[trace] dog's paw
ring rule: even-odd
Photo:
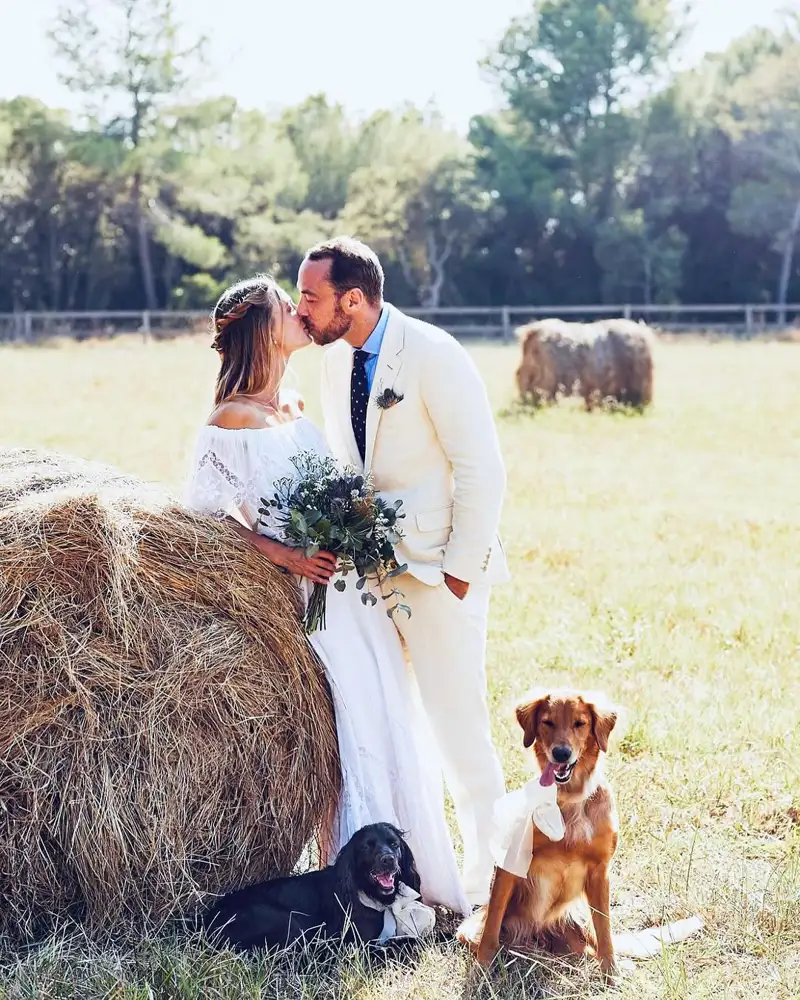
[[[484,931],[486,912],[486,908],[482,907],[461,923],[457,931],[457,939],[468,947],[471,953],[477,960],[479,964],[485,967],[491,966],[499,950],[499,941],[489,941]]]
[[[479,942],[470,939],[459,937],[458,939],[460,943],[466,945],[469,950],[470,954],[475,958],[478,956]]]
[[[620,968],[615,962],[601,962],[601,973],[604,986],[611,987],[619,985],[622,975]]]
[[[489,968],[493,963],[500,949],[499,942],[487,942],[484,938],[480,943],[475,954],[478,964],[485,968]]]
[[[480,908],[464,920],[462,922],[456,930],[456,937],[459,942],[468,946],[475,955],[482,936],[485,919],[485,912],[484,908]]]

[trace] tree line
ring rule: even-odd
[[[231,277],[271,269],[289,288],[305,249],[324,237],[347,231],[372,244],[384,261],[392,299],[400,305],[770,302],[800,299],[800,276],[793,257],[800,227],[800,17],[788,16],[779,31],[756,29],[687,72],[669,71],[683,33],[669,0],[543,0],[511,25],[484,65],[503,95],[499,112],[473,117],[467,137],[455,133],[430,108],[383,111],[357,122],[320,94],[274,115],[240,107],[228,96],[199,101],[188,98],[203,64],[204,42],[184,45],[170,0],[105,0],[101,19],[96,0],[74,0],[61,8],[50,35],[66,83],[83,97],[83,113],[75,117],[24,95],[0,104],[0,311],[206,308]]]

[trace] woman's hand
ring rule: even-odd
[[[292,547],[260,535],[255,535],[252,540],[261,553],[275,564],[291,573],[308,579],[315,583],[327,584],[336,571],[337,565],[337,557],[326,551],[321,551],[313,556],[307,557],[302,548]]]
[[[285,551],[281,558],[281,563],[289,572],[306,578],[315,583],[327,584],[336,571],[337,565],[337,558],[329,552],[321,551],[312,557],[307,557],[301,548],[295,548],[284,546]]]
[[[337,570],[337,557],[326,551],[321,551],[310,557],[305,556],[303,549],[289,546],[253,531],[230,516],[227,521],[234,530],[271,562],[293,574],[306,578],[315,583],[327,584]]]

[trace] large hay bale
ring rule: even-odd
[[[588,408],[608,400],[635,406],[646,406],[652,401],[653,377],[652,347],[654,336],[647,326],[624,319],[605,320],[590,324],[569,323],[556,319],[543,319],[520,328],[516,333],[522,342],[522,358],[517,373],[517,383],[520,396],[546,402],[555,401],[560,394],[569,395],[575,393],[582,396]]]
[[[205,892],[217,892],[290,870],[336,802],[340,779],[334,716],[326,679],[299,626],[295,586],[224,525],[186,511],[156,489],[106,467],[45,452],[0,449],[0,931],[19,938],[40,932],[61,914],[78,913],[93,928],[131,929],[193,908]]]

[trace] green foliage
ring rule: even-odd
[[[616,186],[636,138],[636,116],[628,107],[629,98],[659,68],[674,40],[669,0],[608,0],[604,3],[587,3],[582,0],[544,0],[535,13],[512,24],[489,64],[505,94],[513,114],[530,128],[528,138],[546,154],[559,158],[554,180],[570,201],[596,217],[605,218],[614,207]]]
[[[729,218],[735,231],[764,239],[782,255],[776,298],[783,305],[786,301],[795,248],[800,228],[800,33],[792,33],[790,24],[778,44],[767,47],[763,39],[753,36],[761,59],[752,60],[747,73],[742,73],[732,85],[724,116],[724,124],[736,145],[739,184],[732,195]],[[792,26],[800,29],[800,15]]]
[[[365,127],[366,138],[375,146],[372,161],[355,172],[352,179],[350,197],[342,217],[343,227],[369,242],[381,255],[398,264],[415,301],[422,305],[437,307],[446,288],[451,263],[470,254],[479,229],[485,197],[476,184],[468,147],[456,134],[444,128],[437,117],[428,118],[412,109],[398,117],[386,114],[375,116]]]
[[[180,310],[200,310],[209,308],[218,299],[225,287],[226,283],[216,279],[210,274],[203,272],[185,275],[172,293],[170,304],[172,308]]]
[[[385,264],[388,294],[398,305],[509,304],[774,300],[800,297],[800,279],[794,253],[800,222],[800,22],[789,15],[780,31],[757,28],[688,72],[669,74],[669,57],[681,41],[681,21],[669,0],[545,0],[513,22],[485,63],[504,102],[498,112],[473,118],[467,139],[447,128],[437,114],[409,107],[356,120],[319,93],[277,115],[240,108],[232,98],[189,99],[202,62],[202,41],[183,43],[171,0],[84,0],[62,5],[52,33],[65,80],[85,98],[81,125],[27,97],[0,103],[0,310],[138,308],[188,302],[207,309],[202,290],[255,271],[270,270],[289,289],[307,247],[334,234],[348,232],[373,244]]]
[[[683,232],[674,225],[656,234],[642,209],[622,213],[617,217],[604,221],[598,228],[595,248],[598,262],[603,272],[603,299],[608,302],[638,302],[667,304],[676,302],[681,280],[681,264],[687,241]]]
[[[324,550],[337,558],[336,590],[345,591],[347,574],[355,573],[362,604],[376,606],[378,599],[372,591],[364,589],[369,577],[379,584],[404,572],[408,566],[398,564],[394,549],[404,536],[398,521],[405,517],[400,498],[391,503],[376,493],[372,479],[349,467],[339,468],[334,460],[305,451],[293,459],[297,475],[276,481],[274,497],[262,500],[258,511],[264,523],[278,524],[282,536],[288,544],[302,548],[309,558]],[[307,633],[325,627],[327,585],[316,583],[313,588],[304,619]],[[396,601],[387,613],[391,616],[399,610],[410,614],[410,609]],[[403,595],[394,588],[389,594],[382,594],[383,601]]]

